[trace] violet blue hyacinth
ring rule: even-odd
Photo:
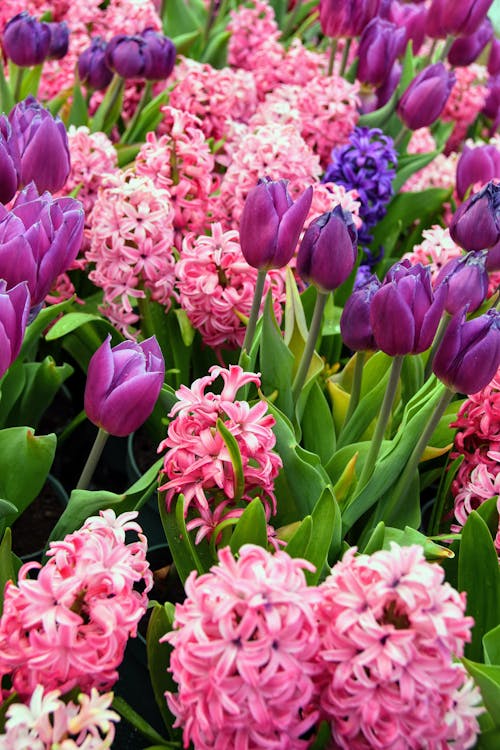
[[[39,192],[45,191],[56,192],[64,186],[70,171],[70,159],[67,132],[63,122],[58,116],[54,118],[50,112],[39,104],[33,96],[29,96],[14,107],[9,114],[9,120],[12,130],[11,147],[16,150],[15,158],[19,159],[19,187],[27,186],[33,180]]]
[[[29,67],[38,65],[45,61],[49,52],[51,33],[48,23],[39,21],[26,11],[22,11],[7,22],[2,34],[2,44],[4,52],[7,58],[20,67]]]
[[[444,265],[437,276],[434,284],[435,290],[439,285],[444,285],[446,292],[444,309],[452,316],[468,304],[468,312],[473,313],[481,306],[487,295],[489,278],[486,266],[487,251],[479,251],[477,252],[470,252],[465,255],[454,258]]]
[[[31,298],[30,306],[33,308],[41,304],[51,288],[57,276],[67,270],[75,259],[81,246],[84,224],[84,213],[82,205],[78,200],[66,197],[55,199],[47,191],[40,196],[33,182],[19,194],[11,210],[0,205],[0,278],[5,279],[8,289],[23,281],[27,282]]]
[[[165,367],[163,356],[155,336],[139,343],[129,341],[125,341],[112,348],[110,344],[111,336],[109,335],[91,358],[88,369],[84,398],[84,408],[89,420],[101,429],[114,436],[123,437],[129,435],[141,426],[152,413],[164,381]]]
[[[288,264],[293,255],[311,205],[313,192],[310,186],[294,203],[288,191],[286,180],[274,181],[266,177],[259,180],[258,184],[248,192],[244,205],[239,228],[241,250],[248,264],[259,269],[281,268]]]
[[[27,323],[30,304],[30,294],[26,283],[22,282],[8,289],[4,279],[0,279],[0,379],[18,355],[22,344]]]
[[[454,242],[466,250],[473,251],[490,248],[497,244],[500,239],[500,185],[490,181],[483,189],[473,195],[458,208],[453,217],[450,226],[450,235]]]

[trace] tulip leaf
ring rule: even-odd
[[[68,128],[72,125],[76,127],[88,125],[88,111],[87,104],[83,95],[78,77],[76,77],[75,83],[73,88],[72,97],[72,103],[67,122],[65,123],[67,128]]]
[[[150,741],[157,743],[162,743],[157,746],[165,749],[165,747],[178,748],[178,743],[170,743],[166,740],[139,714],[119,695],[115,694],[113,700],[112,707],[117,713],[140,732],[145,737]]]
[[[357,406],[347,424],[342,430],[337,443],[338,449],[367,437],[366,432],[379,413],[386,389],[389,376],[389,370],[387,370],[379,380],[372,390],[364,395]]]
[[[293,401],[291,393],[292,375],[294,364],[294,357],[285,342],[275,319],[271,292],[267,295],[262,323],[262,332],[260,342],[260,355],[261,389],[263,393],[272,398],[277,407],[289,418],[293,419]]]
[[[294,558],[300,558],[305,559],[307,549],[312,539],[313,529],[312,515],[307,515],[302,521],[291,537],[286,546],[286,550],[287,554]]]
[[[256,497],[248,505],[238,520],[230,540],[230,548],[235,555],[243,544],[254,544],[267,549],[268,545],[267,522],[264,507],[260,499]]]
[[[26,373],[24,364],[18,358],[10,367],[4,376],[0,381],[0,426],[3,427],[7,424],[7,419],[10,411],[22,394],[26,378]]]
[[[473,661],[468,658],[463,658],[462,661],[469,674],[473,677],[476,684],[480,689],[484,704],[490,715],[494,723],[495,728],[500,728],[500,666],[494,665],[487,665]]]
[[[468,658],[479,661],[483,658],[482,638],[485,634],[500,624],[500,573],[497,555],[491,534],[486,523],[476,511],[471,511],[462,532],[458,564],[458,590],[467,592],[467,613],[473,617],[475,623],[472,629],[472,641],[465,646],[465,652]]]
[[[14,557],[11,550],[12,538],[11,528],[6,528],[3,538],[0,544],[0,617],[3,610],[3,603],[5,587],[6,584],[9,580],[15,583],[17,579],[16,570],[14,563]]]
[[[399,157],[397,172],[392,184],[395,195],[411,176],[432,162],[440,152],[439,149],[431,152],[412,154],[405,154]]]
[[[176,48],[177,55],[187,55],[189,51],[197,41],[201,40],[203,36],[203,32],[202,29],[195,29],[195,30],[173,37],[172,40]]]
[[[99,315],[80,312],[69,312],[56,321],[46,333],[45,338],[48,341],[56,340],[72,332],[87,323],[96,322],[104,325],[105,328],[111,332],[114,328],[106,319]]]
[[[385,536],[385,523],[381,520],[371,532],[370,535],[365,544],[360,551],[364,554],[370,555],[377,551],[382,549],[383,547]]]
[[[428,527],[428,534],[433,535],[438,534],[446,500],[449,494],[451,486],[457,472],[465,457],[463,454],[454,460],[448,467],[448,468],[442,475],[438,490],[436,499],[433,507],[430,521]]]
[[[305,575],[309,585],[316,585],[322,576],[327,560],[332,564],[337,560],[340,553],[342,537],[342,527],[341,514],[332,491],[331,487],[326,487],[320,497],[311,514],[313,527],[312,536],[305,553],[305,558],[315,565],[315,572],[305,571]]]
[[[163,605],[153,600],[151,613],[148,625],[146,639],[148,670],[155,699],[159,710],[168,732],[173,737],[175,732],[172,728],[174,718],[168,708],[165,696],[166,690],[176,693],[177,685],[169,671],[170,657],[173,647],[167,642],[160,642],[160,638],[172,630],[175,616],[175,607],[169,601]]]
[[[2,113],[8,114],[14,106],[15,104],[13,93],[5,77],[4,68],[3,64],[0,67],[0,109]]]
[[[122,143],[140,143],[145,140],[147,132],[155,131],[157,127],[163,118],[161,109],[168,101],[168,92],[164,89],[155,97],[144,106],[136,122],[130,131],[123,134]]]
[[[488,664],[500,666],[500,624],[483,635],[483,646],[485,661],[486,664]]]
[[[163,492],[159,494],[159,503],[160,515],[162,523],[176,569],[183,584],[193,569],[201,574],[206,571],[188,532],[186,526],[184,512],[184,497],[181,493],[176,500],[172,501],[171,508],[168,512]]]
[[[29,423],[32,427],[36,428],[45,411],[49,407],[60,387],[73,372],[73,367],[67,363],[58,366],[50,355],[41,362],[34,362],[24,363],[24,386],[22,394],[16,401],[8,416],[7,424],[11,426],[22,425]]]
[[[232,33],[224,28],[211,36],[208,44],[201,57],[201,61],[209,64],[216,68],[221,68],[225,66],[227,62],[227,49],[229,40]]]
[[[233,470],[234,480],[234,496],[233,500],[236,504],[241,498],[245,488],[245,481],[243,467],[242,458],[238,443],[235,437],[226,427],[222,420],[218,417],[217,422],[217,429],[220,433],[225,444],[230,457]]]
[[[319,456],[323,464],[327,463],[335,451],[335,431],[330,406],[318,382],[314,382],[310,390],[301,420],[302,440],[303,447]]]
[[[188,33],[194,30],[203,28],[206,11],[202,3],[191,0],[167,0],[164,6],[163,19],[163,30],[166,35],[172,38]]]
[[[41,310],[31,324],[27,327],[20,353],[18,358],[19,360],[28,359],[34,359],[33,355],[36,350],[39,341],[46,328],[62,313],[69,309],[73,303],[73,297],[60,303],[48,306]]]

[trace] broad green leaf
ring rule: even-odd
[[[400,546],[409,546],[417,544],[423,547],[425,557],[428,561],[437,562],[441,562],[442,560],[454,557],[454,553],[449,547],[445,547],[436,543],[414,528],[407,525],[404,529],[389,527],[385,527],[382,549],[390,549],[391,542],[395,542]]]
[[[50,405],[61,386],[73,372],[73,367],[67,363],[58,366],[52,356],[47,356],[43,361],[24,363],[25,376],[22,395],[16,401],[14,407],[10,410],[7,423],[11,426],[29,424],[36,429],[39,422],[45,411]]]
[[[318,382],[314,382],[311,387],[301,420],[302,442],[304,448],[318,455],[324,465],[331,458],[335,450],[335,431],[330,406]]]
[[[16,582],[16,574],[11,549],[12,536],[10,528],[7,528],[0,544],[0,617],[3,610],[3,602],[5,586],[8,580]]]
[[[103,324],[110,332],[114,330],[110,323],[106,319],[99,315],[80,312],[69,312],[56,321],[46,333],[45,338],[48,341],[56,340],[75,330],[86,323],[94,322]]]
[[[376,418],[380,410],[386,389],[389,376],[389,370],[386,371],[381,378],[373,388],[361,398],[359,403],[345,427],[341,432],[337,444],[339,449],[363,439],[369,439],[374,428],[372,424]]]
[[[327,561],[333,564],[337,560],[340,553],[341,543],[342,524],[340,512],[331,487],[326,487],[311,513],[313,528],[312,538],[306,549],[305,557],[316,566],[316,572],[305,571],[305,575],[309,585],[316,585],[320,579]]]
[[[196,42],[200,41],[203,37],[203,33],[201,29],[195,29],[195,30],[182,34],[180,34],[172,39],[176,48],[177,54],[188,55],[189,50],[194,46]]]
[[[464,459],[463,454],[452,462],[448,467],[447,471],[443,472],[439,486],[437,496],[432,511],[431,519],[429,524],[428,531],[429,535],[434,535],[438,533],[443,513],[444,505],[449,494],[452,482],[458,470]]]
[[[184,513],[184,499],[183,495],[179,495],[177,499],[173,501],[170,511],[167,511],[165,500],[163,493],[159,493],[159,505],[160,515],[162,523],[172,556],[174,562],[183,584],[191,572],[195,570],[200,574],[206,572],[194,545],[186,528]]]
[[[488,526],[476,511],[471,511],[462,532],[458,564],[458,590],[467,592],[467,614],[472,616],[475,622],[472,632],[472,641],[465,646],[465,652],[468,658],[479,662],[483,656],[482,638],[485,634],[500,624],[500,572],[498,562],[498,558]]]
[[[76,78],[72,94],[72,104],[66,125],[67,128],[72,125],[76,127],[84,125],[86,126],[88,122],[88,111],[86,102],[81,90],[80,81]]]
[[[347,501],[351,492],[354,488],[356,483],[356,467],[359,453],[358,455],[357,451],[347,463],[341,475],[334,486],[334,493],[340,508],[342,509]]]
[[[253,499],[245,509],[238,521],[234,529],[230,542],[230,548],[235,555],[244,544],[254,544],[267,549],[268,545],[267,524],[264,508],[260,499],[258,497]]]
[[[207,46],[201,57],[201,61],[209,64],[216,68],[221,68],[225,66],[227,62],[227,51],[229,40],[232,33],[224,29],[217,32],[210,38]]]
[[[380,521],[377,525],[372,531],[364,547],[361,551],[365,554],[371,555],[376,551],[381,550],[383,547],[385,536],[385,531],[386,531],[384,522]]]
[[[15,102],[14,97],[8,82],[5,77],[4,71],[4,67],[2,64],[0,67],[0,109],[2,113],[8,114],[14,106]]]
[[[500,728],[494,728],[487,731],[482,731],[479,737],[475,746],[474,745],[474,750],[498,750],[500,747]]]
[[[316,296],[314,286],[309,287],[300,297],[291,269],[287,267],[286,288],[285,321],[284,341],[294,357],[292,377],[294,377],[299,365],[308,335],[308,329],[303,304],[306,297],[313,306]],[[314,352],[304,386],[305,391],[308,382],[315,378],[324,368],[324,363],[318,353]]]
[[[486,633],[483,637],[483,646],[486,665],[487,664],[500,666],[500,624]]]
[[[122,109],[124,86],[124,80],[117,74],[115,74],[105,93],[101,103],[90,121],[90,126],[91,132],[103,132],[109,134],[113,126],[117,121],[121,113]]]
[[[172,646],[166,642],[159,643],[160,638],[173,629],[175,610],[174,606],[168,602],[162,605],[154,601],[148,625],[146,640],[148,668],[152,687],[156,702],[168,732],[173,737],[174,731],[172,727],[174,718],[168,708],[165,696],[165,691],[177,692],[177,685],[168,671]]]
[[[20,353],[18,359],[22,361],[24,359],[32,359],[44,331],[59,315],[69,309],[73,303],[73,299],[69,299],[57,304],[48,306],[41,310],[31,324],[27,327]]]
[[[427,166],[441,152],[438,150],[426,153],[408,154],[401,155],[398,161],[398,166],[396,176],[393,182],[393,188],[395,195],[409,178],[415,173]]]
[[[294,366],[294,357],[285,342],[276,321],[272,304],[272,296],[270,292],[266,299],[262,325],[262,333],[260,341],[260,355],[261,389],[264,394],[272,399],[276,405],[289,419],[293,419],[293,402],[291,393],[292,377]]]
[[[199,4],[190,0],[165,0],[163,16],[163,30],[166,35],[172,38],[203,28],[204,22],[204,15]]]
[[[179,747],[178,743],[170,743],[166,740],[140,715],[120,696],[115,694],[112,705],[112,708],[124,719],[133,726],[151,742],[160,743],[159,747]]]
[[[490,498],[481,504],[476,510],[479,516],[484,520],[488,527],[493,538],[495,537],[498,530],[499,521],[498,504],[498,497],[496,496]]]
[[[468,672],[474,679],[481,692],[484,704],[490,715],[496,728],[500,728],[500,666],[492,665],[487,665],[475,662],[467,658],[463,658],[462,661]]]
[[[26,370],[24,364],[18,358],[9,368],[0,382],[0,428],[8,424],[8,416],[13,407],[17,402],[21,398],[26,379]]]
[[[307,515],[302,521],[286,545],[286,550],[287,554],[294,558],[305,558],[307,549],[312,539],[313,528],[313,524],[311,515]]]

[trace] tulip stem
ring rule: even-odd
[[[352,38],[350,38],[345,41],[345,45],[343,51],[340,70],[339,72],[340,76],[344,76],[347,65],[348,59],[349,54],[352,42]]]
[[[89,485],[109,435],[106,431],[101,428],[99,428],[96,438],[86,462],[79,480],[76,486],[76,489],[87,489]]]
[[[333,74],[334,70],[335,61],[338,44],[338,38],[333,38],[330,48],[330,52],[328,66],[327,75],[330,76]]]
[[[141,98],[135,110],[132,118],[121,138],[121,143],[129,143],[131,139],[135,134],[134,132],[136,128],[139,118],[144,108],[151,96],[152,86],[152,81],[147,80],[144,87]]]
[[[455,392],[444,386],[444,390],[437,404],[435,409],[423,431],[408,460],[400,476],[395,485],[386,508],[381,509],[386,524],[389,525],[402,500],[406,498],[416,470],[417,471],[420,460],[439,422],[451,400]],[[382,519],[376,517],[375,525]]]
[[[263,296],[265,281],[267,273],[267,269],[259,269],[257,277],[250,315],[248,321],[246,332],[241,351],[240,359],[244,352],[249,353],[253,342]]]
[[[424,381],[426,381],[430,376],[432,372],[432,367],[436,352],[440,345],[451,319],[451,317],[446,311],[440,321],[435,337],[433,341],[425,367],[424,374]]]
[[[372,474],[377,460],[390,416],[392,407],[395,397],[404,358],[404,355],[396,355],[392,363],[387,386],[368,454],[357,485],[358,492],[364,488]]]
[[[125,82],[123,78],[117,74],[115,74],[109,85],[105,95],[91,122],[91,128],[92,132],[96,132],[101,131],[106,132],[111,131],[114,122],[109,122],[109,117],[115,107],[123,94]]]
[[[295,24],[297,20],[302,3],[302,0],[297,0],[295,5],[288,18],[284,26],[282,34],[285,38],[293,31]]]
[[[151,308],[152,303],[149,291],[144,289],[145,297],[137,298],[138,309],[140,317],[141,333],[144,338],[148,338],[155,334],[155,328]]]
[[[300,363],[292,387],[292,394],[293,404],[297,403],[299,397],[303,386],[306,380],[307,375],[315,349],[317,339],[321,329],[323,315],[326,303],[330,293],[318,290],[315,305],[307,339]]]
[[[348,407],[343,424],[343,428],[346,426],[358,405],[360,397],[364,364],[366,356],[366,351],[357,351],[355,357],[355,362],[352,385]]]
[[[410,131],[409,130],[405,125],[402,125],[401,129],[399,131],[396,135],[393,140],[394,146],[396,149],[399,146],[406,136]]]
[[[425,66],[423,67],[427,67],[432,64],[436,48],[438,41],[439,40],[435,39],[432,42],[428,55],[425,62]]]
[[[15,102],[19,102],[21,98],[21,89],[24,76],[25,69],[16,65],[12,65],[11,69],[13,80],[11,83],[11,89],[13,83],[13,95]]]
[[[454,41],[454,37],[450,34],[447,38],[439,55],[439,60],[443,62],[446,58]]]

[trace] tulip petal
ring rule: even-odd
[[[89,420],[100,427],[101,415],[103,406],[113,379],[114,371],[114,366],[113,357],[110,344],[111,336],[109,333],[105,340],[91,358],[88,369],[84,398],[84,408]]]

